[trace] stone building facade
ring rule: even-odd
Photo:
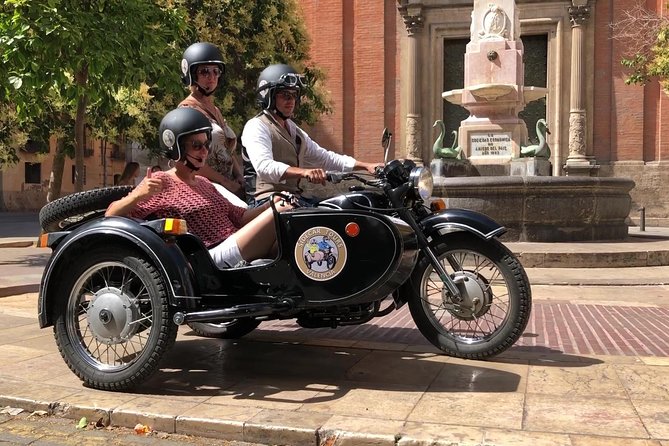
[[[19,163],[6,169],[0,171],[0,211],[32,211],[39,210],[45,204],[48,190],[56,142],[54,138],[51,142],[49,153],[39,153],[36,147],[29,143],[18,151]],[[105,186],[110,186],[114,184],[114,175],[120,175],[126,165],[126,149],[118,144],[87,138],[86,148],[84,152],[84,190]],[[75,185],[74,160],[66,156],[63,171],[61,191],[61,196],[75,192]]]
[[[300,0],[312,41],[311,59],[327,73],[326,87],[333,102],[334,112],[311,129],[312,135],[325,146],[367,160],[381,160],[380,137],[383,128],[388,127],[394,135],[391,157],[411,157],[428,164],[432,157],[432,144],[438,134],[431,124],[438,119],[448,120],[442,94],[448,84],[447,78],[462,67],[458,45],[469,40],[473,0],[391,0],[367,2],[344,0]],[[669,225],[669,173],[666,168],[669,151],[669,119],[663,118],[669,111],[669,96],[661,90],[657,80],[643,86],[625,84],[625,71],[620,62],[627,49],[625,44],[612,38],[611,24],[621,20],[625,11],[637,4],[638,0],[516,0],[523,39],[529,38],[526,48],[540,48],[545,70],[541,75],[549,92],[542,109],[551,132],[547,139],[551,148],[552,175],[629,176],[637,183],[632,193],[633,204],[629,219],[638,224],[639,208],[645,207],[646,225]],[[666,0],[645,0],[645,7],[666,15]]]

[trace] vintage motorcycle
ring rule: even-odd
[[[306,206],[275,214],[279,251],[278,257],[228,269],[217,268],[199,238],[187,232],[186,221],[168,218],[142,221],[123,217],[103,218],[107,204],[127,194],[131,187],[104,188],[70,195],[47,204],[39,214],[44,231],[39,244],[53,250],[41,280],[38,311],[41,328],[53,326],[56,343],[67,365],[89,387],[118,391],[137,386],[157,370],[161,360],[173,345],[180,325],[186,324],[201,337],[237,338],[252,332],[263,320],[294,319],[302,328],[333,327],[362,324],[407,305],[419,331],[435,346],[452,357],[487,359],[509,348],[524,332],[531,310],[531,288],[525,272],[517,258],[496,238],[506,230],[486,216],[466,209],[443,209],[443,200],[431,199],[433,181],[430,170],[407,160],[391,160],[374,175],[330,172],[330,182],[354,181],[348,192],[322,201],[315,208]]]

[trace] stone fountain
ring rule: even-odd
[[[465,53],[465,88],[442,93],[444,99],[464,107],[470,112],[470,116],[460,124],[458,145],[464,150],[470,162],[485,171],[485,166],[491,166],[492,173],[501,173],[494,167],[504,166],[508,175],[511,162],[520,158],[521,144],[526,143],[528,134],[525,122],[517,116],[528,103],[546,96],[548,89],[524,85],[523,43],[520,38],[520,20],[514,0],[499,0],[492,2],[485,0],[475,0],[472,15],[471,37]],[[550,174],[550,163],[547,167],[545,174]]]
[[[528,103],[548,95],[548,89],[524,85],[523,43],[520,39],[520,22],[515,0],[474,0],[470,37],[465,56],[465,88],[444,92],[443,98],[467,109],[471,115],[461,123],[458,134],[458,145],[472,167],[466,176],[448,178],[444,176],[449,161],[433,160],[432,169],[435,176],[435,193],[446,200],[448,206],[477,210],[494,218],[509,229],[506,240],[529,241],[621,240],[627,236],[626,218],[632,202],[628,192],[635,186],[633,181],[621,178],[570,177],[552,177],[550,161],[546,158],[521,156],[521,146],[527,143],[528,132],[524,121],[517,116]]]

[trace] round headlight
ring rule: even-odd
[[[432,196],[433,188],[433,177],[430,169],[423,167],[417,167],[412,170],[410,177],[414,186],[422,200],[426,201]]]

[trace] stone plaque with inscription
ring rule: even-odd
[[[512,156],[513,152],[512,132],[496,132],[494,133],[469,133],[470,141],[470,156]]]

